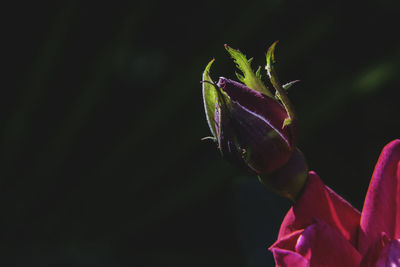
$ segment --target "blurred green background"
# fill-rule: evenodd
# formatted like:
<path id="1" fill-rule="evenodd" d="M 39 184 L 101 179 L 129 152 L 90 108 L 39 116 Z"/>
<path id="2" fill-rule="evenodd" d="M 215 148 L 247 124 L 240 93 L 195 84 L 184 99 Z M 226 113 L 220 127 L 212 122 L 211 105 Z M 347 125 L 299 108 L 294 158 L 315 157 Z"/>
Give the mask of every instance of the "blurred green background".
<path id="1" fill-rule="evenodd" d="M 235 169 L 221 159 L 213 143 L 199 139 L 210 134 L 203 113 L 200 81 L 203 68 L 213 58 L 217 58 L 212 71 L 214 79 L 223 76 L 234 78 L 234 65 L 222 46 L 226 43 L 255 59 L 253 67 L 265 64 L 264 52 L 273 41 L 280 40 L 276 53 L 278 73 L 283 81 L 302 80 L 289 92 L 300 118 L 300 149 L 305 153 L 311 169 L 316 170 L 324 182 L 360 209 L 379 152 L 386 143 L 399 136 L 400 44 L 398 14 L 400 1 L 364 1 L 362 5 L 345 1 L 295 1 L 273 0 L 240 2 L 230 1 L 173 2 L 150 1 L 110 2 L 62 1 L 43 4 L 35 2 L 9 4 L 3 8 L 6 29 L 3 33 L 5 74 L 2 91 L 1 202 L 2 225 L 0 262 L 8 266 L 273 266 L 273 260 L 266 248 L 275 241 L 280 222 L 291 204 L 264 189 L 254 178 L 238 177 Z"/>

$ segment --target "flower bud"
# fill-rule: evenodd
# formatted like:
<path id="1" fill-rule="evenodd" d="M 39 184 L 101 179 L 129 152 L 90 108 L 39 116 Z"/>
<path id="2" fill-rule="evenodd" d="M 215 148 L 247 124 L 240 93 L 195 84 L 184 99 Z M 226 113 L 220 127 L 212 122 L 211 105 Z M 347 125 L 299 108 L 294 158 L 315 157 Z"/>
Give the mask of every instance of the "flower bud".
<path id="1" fill-rule="evenodd" d="M 293 124 L 284 127 L 284 122 L 288 115 L 283 106 L 275 100 L 240 83 L 224 78 L 220 78 L 218 82 L 217 87 L 224 92 L 229 99 L 230 105 L 223 105 L 222 112 L 221 121 L 215 125 L 218 133 L 217 137 L 219 148 L 224 156 L 237 164 L 247 166 L 252 173 L 259 174 L 270 173 L 281 167 L 288 161 L 295 146 L 293 137 L 295 134 Z"/>
<path id="2" fill-rule="evenodd" d="M 294 200 L 303 186 L 307 177 L 307 167 L 302 153 L 296 148 L 297 132 L 297 122 L 294 110 L 284 90 L 296 82 L 291 82 L 282 86 L 279 81 L 273 67 L 275 42 L 268 50 L 266 70 L 272 85 L 276 91 L 275 95 L 271 93 L 266 85 L 262 82 L 260 67 L 255 74 L 251 68 L 252 59 L 248 60 L 242 53 L 228 46 L 224 46 L 234 60 L 242 74 L 236 74 L 240 82 L 221 77 L 216 84 L 211 78 L 210 69 L 214 59 L 207 66 L 203 74 L 203 97 L 207 121 L 213 136 L 212 139 L 216 142 L 223 157 L 241 169 L 252 175 L 258 175 L 261 181 L 277 193 Z"/>

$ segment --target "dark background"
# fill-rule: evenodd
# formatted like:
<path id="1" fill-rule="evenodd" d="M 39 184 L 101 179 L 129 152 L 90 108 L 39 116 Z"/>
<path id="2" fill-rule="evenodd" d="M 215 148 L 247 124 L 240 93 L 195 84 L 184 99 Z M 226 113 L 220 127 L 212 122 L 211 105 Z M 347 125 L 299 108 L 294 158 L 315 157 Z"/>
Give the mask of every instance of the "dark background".
<path id="1" fill-rule="evenodd" d="M 283 81 L 302 80 L 289 92 L 300 118 L 299 148 L 305 153 L 311 169 L 316 170 L 324 182 L 360 209 L 374 165 L 383 146 L 399 135 L 400 41 L 398 31 L 400 1 L 365 1 L 359 6 L 345 1 L 288 1 L 278 0 L 238 2 L 231 1 L 165 2 L 150 1 L 108 2 L 61 1 L 50 4 L 27 2 L 4 7 L 3 26 L 3 81 L 1 103 L 2 140 L 0 169 L 1 175 L 1 262 L 6 266 L 263 266 L 273 266 L 273 260 L 267 249 L 275 240 L 280 223 L 291 203 L 266 191 L 254 178 L 238 177 L 235 169 L 221 159 L 213 143 L 199 140 L 209 134 L 203 110 L 200 80 L 203 69 L 212 58 L 217 58 L 212 71 L 214 79 L 223 76 L 234 78 L 234 65 L 223 48 L 225 43 L 255 58 L 254 67 L 265 64 L 264 52 L 273 41 L 280 40 L 276 53 L 278 73 Z"/>

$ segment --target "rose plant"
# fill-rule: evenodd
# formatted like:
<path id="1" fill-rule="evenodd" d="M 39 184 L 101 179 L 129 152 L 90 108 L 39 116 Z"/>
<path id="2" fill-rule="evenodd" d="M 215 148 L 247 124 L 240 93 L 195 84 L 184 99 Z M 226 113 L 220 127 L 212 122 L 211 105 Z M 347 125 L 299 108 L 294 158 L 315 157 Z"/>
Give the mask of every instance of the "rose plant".
<path id="1" fill-rule="evenodd" d="M 217 83 L 212 80 L 210 70 L 214 60 L 207 65 L 202 77 L 204 106 L 207 120 L 212 136 L 208 138 L 214 140 L 223 157 L 248 174 L 258 176 L 261 182 L 275 192 L 295 202 L 282 222 L 277 241 L 270 248 L 277 266 L 309 266 L 316 267 L 325 266 L 362 267 L 383 266 L 400 266 L 400 140 L 394 140 L 384 147 L 375 168 L 361 213 L 322 182 L 316 173 L 308 170 L 304 155 L 297 147 L 297 118 L 293 107 L 287 96 L 286 90 L 297 81 L 281 85 L 273 66 L 276 41 L 266 52 L 266 70 L 270 83 L 275 90 L 274 95 L 263 81 L 260 67 L 255 73 L 251 67 L 252 59 L 248 60 L 241 52 L 226 45 L 225 48 L 232 57 L 242 74 L 236 74 L 240 82 L 220 77 Z"/>

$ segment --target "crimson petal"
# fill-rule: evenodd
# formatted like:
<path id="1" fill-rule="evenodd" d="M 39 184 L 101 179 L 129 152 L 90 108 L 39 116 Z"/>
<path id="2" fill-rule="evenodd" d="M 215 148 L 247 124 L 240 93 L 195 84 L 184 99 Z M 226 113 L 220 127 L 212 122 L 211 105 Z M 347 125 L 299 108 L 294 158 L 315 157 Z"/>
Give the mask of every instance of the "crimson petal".
<path id="1" fill-rule="evenodd" d="M 296 266 L 303 267 L 309 267 L 309 261 L 301 254 L 295 251 L 297 241 L 301 234 L 302 234 L 303 230 L 299 230 L 290 234 L 287 236 L 283 237 L 274 244 L 268 249 L 273 253 L 276 265 L 276 267 Z"/>
<path id="2" fill-rule="evenodd" d="M 316 219 L 315 223 L 307 227 L 299 238 L 296 247 L 296 251 L 304 255 L 310 262 L 310 266 L 333 266 L 331 267 L 341 266 L 352 267 L 350 266 L 358 267 L 361 259 L 361 257 L 357 250 L 339 233 L 322 220 Z"/>
<path id="3" fill-rule="evenodd" d="M 362 211 L 358 244 L 359 252 L 366 253 L 368 249 L 381 234 L 383 232 L 387 234 L 389 238 L 396 239 L 400 238 L 400 151 L 400 140 L 394 140 L 384 147 L 377 163 L 371 180 Z"/>
<path id="4" fill-rule="evenodd" d="M 302 231 L 297 231 L 286 236 L 278 240 L 270 249 L 274 255 L 277 266 L 329 266 L 335 267 L 338 266 L 354 267 L 359 266 L 361 257 L 357 250 L 337 231 L 322 220 L 316 219 L 315 222 L 307 227 Z M 302 263 L 300 265 L 296 262 Z"/>
<path id="5" fill-rule="evenodd" d="M 355 247 L 356 247 L 358 229 L 359 227 L 360 213 L 347 202 L 328 187 L 323 184 L 318 175 L 314 172 L 309 172 L 308 181 L 302 194 L 296 203 L 289 211 L 282 222 L 279 234 L 278 239 L 291 233 L 297 230 L 304 229 L 309 225 L 313 224 L 316 219 L 321 219 L 338 232 Z"/>

